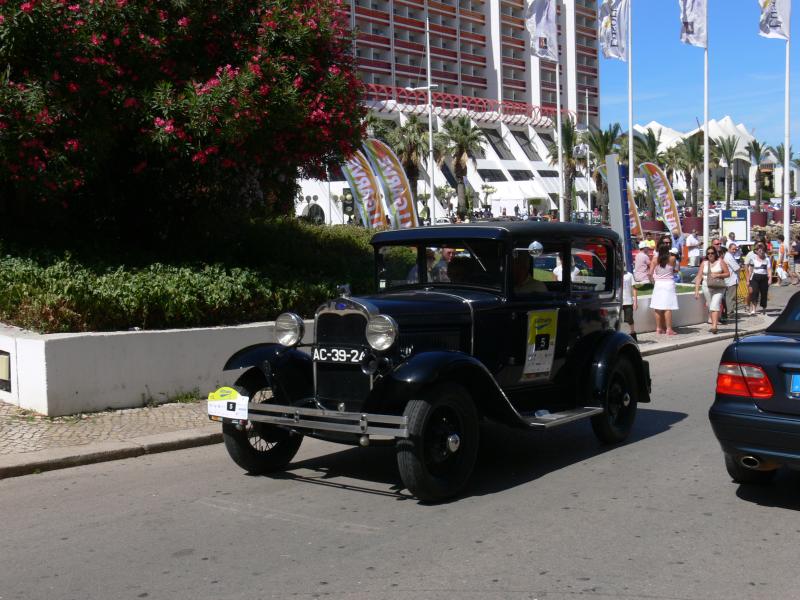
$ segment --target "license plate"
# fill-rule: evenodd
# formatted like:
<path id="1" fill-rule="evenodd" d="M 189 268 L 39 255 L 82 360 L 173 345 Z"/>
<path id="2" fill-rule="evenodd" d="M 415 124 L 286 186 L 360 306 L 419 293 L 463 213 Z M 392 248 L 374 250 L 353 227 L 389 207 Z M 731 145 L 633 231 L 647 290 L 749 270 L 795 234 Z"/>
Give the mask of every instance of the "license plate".
<path id="1" fill-rule="evenodd" d="M 316 347 L 313 351 L 313 360 L 319 362 L 342 363 L 360 363 L 365 355 L 365 350 L 360 349 L 348 348 L 320 347 Z"/>
<path id="2" fill-rule="evenodd" d="M 790 388 L 790 393 L 795 394 L 800 394 L 800 373 L 794 373 L 791 375 Z"/>

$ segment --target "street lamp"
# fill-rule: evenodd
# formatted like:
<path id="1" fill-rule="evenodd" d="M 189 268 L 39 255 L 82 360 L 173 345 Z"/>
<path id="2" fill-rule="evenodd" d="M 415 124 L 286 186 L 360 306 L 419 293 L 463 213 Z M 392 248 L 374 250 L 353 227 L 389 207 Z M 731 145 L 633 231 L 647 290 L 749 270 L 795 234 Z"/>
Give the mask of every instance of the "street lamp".
<path id="1" fill-rule="evenodd" d="M 426 68 L 427 81 L 427 85 L 418 87 L 406 87 L 406 91 L 418 91 L 423 89 L 427 91 L 427 105 L 429 121 L 429 169 L 430 195 L 433 201 L 431 208 L 431 224 L 436 225 L 436 203 L 434 179 L 434 160 L 433 137 L 433 124 L 432 89 L 438 87 L 438 84 L 431 84 L 430 38 L 429 17 L 426 2 L 425 17 L 426 56 L 427 70 Z"/>

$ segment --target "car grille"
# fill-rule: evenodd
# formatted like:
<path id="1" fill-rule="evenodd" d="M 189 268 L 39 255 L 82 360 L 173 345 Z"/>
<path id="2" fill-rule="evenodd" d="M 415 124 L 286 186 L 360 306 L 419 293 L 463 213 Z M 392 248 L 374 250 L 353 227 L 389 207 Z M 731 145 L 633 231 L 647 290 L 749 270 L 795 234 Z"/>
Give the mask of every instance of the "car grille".
<path id="1" fill-rule="evenodd" d="M 317 362 L 315 366 L 316 372 L 316 392 L 317 401 L 328 409 L 337 410 L 340 403 L 344 403 L 346 411 L 360 411 L 371 389 L 370 377 L 364 374 L 359 364 L 337 364 Z M 342 314 L 331 312 L 318 315 L 315 329 L 316 343 L 323 346 L 367 348 L 365 333 L 366 319 L 364 314 L 349 312 Z"/>

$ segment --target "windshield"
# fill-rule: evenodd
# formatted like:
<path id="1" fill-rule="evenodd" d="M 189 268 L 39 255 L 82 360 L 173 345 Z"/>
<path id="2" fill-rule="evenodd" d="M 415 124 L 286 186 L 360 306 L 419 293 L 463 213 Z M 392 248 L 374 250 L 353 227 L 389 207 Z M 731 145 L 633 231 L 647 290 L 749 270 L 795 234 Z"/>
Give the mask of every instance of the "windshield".
<path id="1" fill-rule="evenodd" d="M 503 276 L 502 246 L 499 242 L 491 240 L 472 240 L 464 239 L 438 242 L 429 240 L 404 244 L 382 246 L 377 248 L 377 276 L 378 288 L 382 290 L 400 287 L 437 285 L 450 286 L 474 286 L 499 290 L 502 288 Z"/>

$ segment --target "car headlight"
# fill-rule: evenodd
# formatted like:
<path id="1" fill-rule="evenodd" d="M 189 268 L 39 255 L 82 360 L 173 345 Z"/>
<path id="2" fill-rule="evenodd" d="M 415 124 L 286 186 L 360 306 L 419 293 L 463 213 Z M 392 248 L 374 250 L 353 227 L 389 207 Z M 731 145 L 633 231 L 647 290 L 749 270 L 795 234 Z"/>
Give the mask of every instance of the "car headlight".
<path id="1" fill-rule="evenodd" d="M 366 339 L 370 346 L 377 351 L 384 351 L 390 348 L 395 342 L 398 332 L 398 327 L 396 322 L 389 315 L 377 315 L 370 318 L 367 324 L 366 331 Z"/>
<path id="2" fill-rule="evenodd" d="M 275 337 L 277 342 L 285 346 L 291 347 L 296 345 L 303 339 L 305 327 L 302 318 L 293 313 L 283 313 L 277 317 L 275 324 Z"/>

